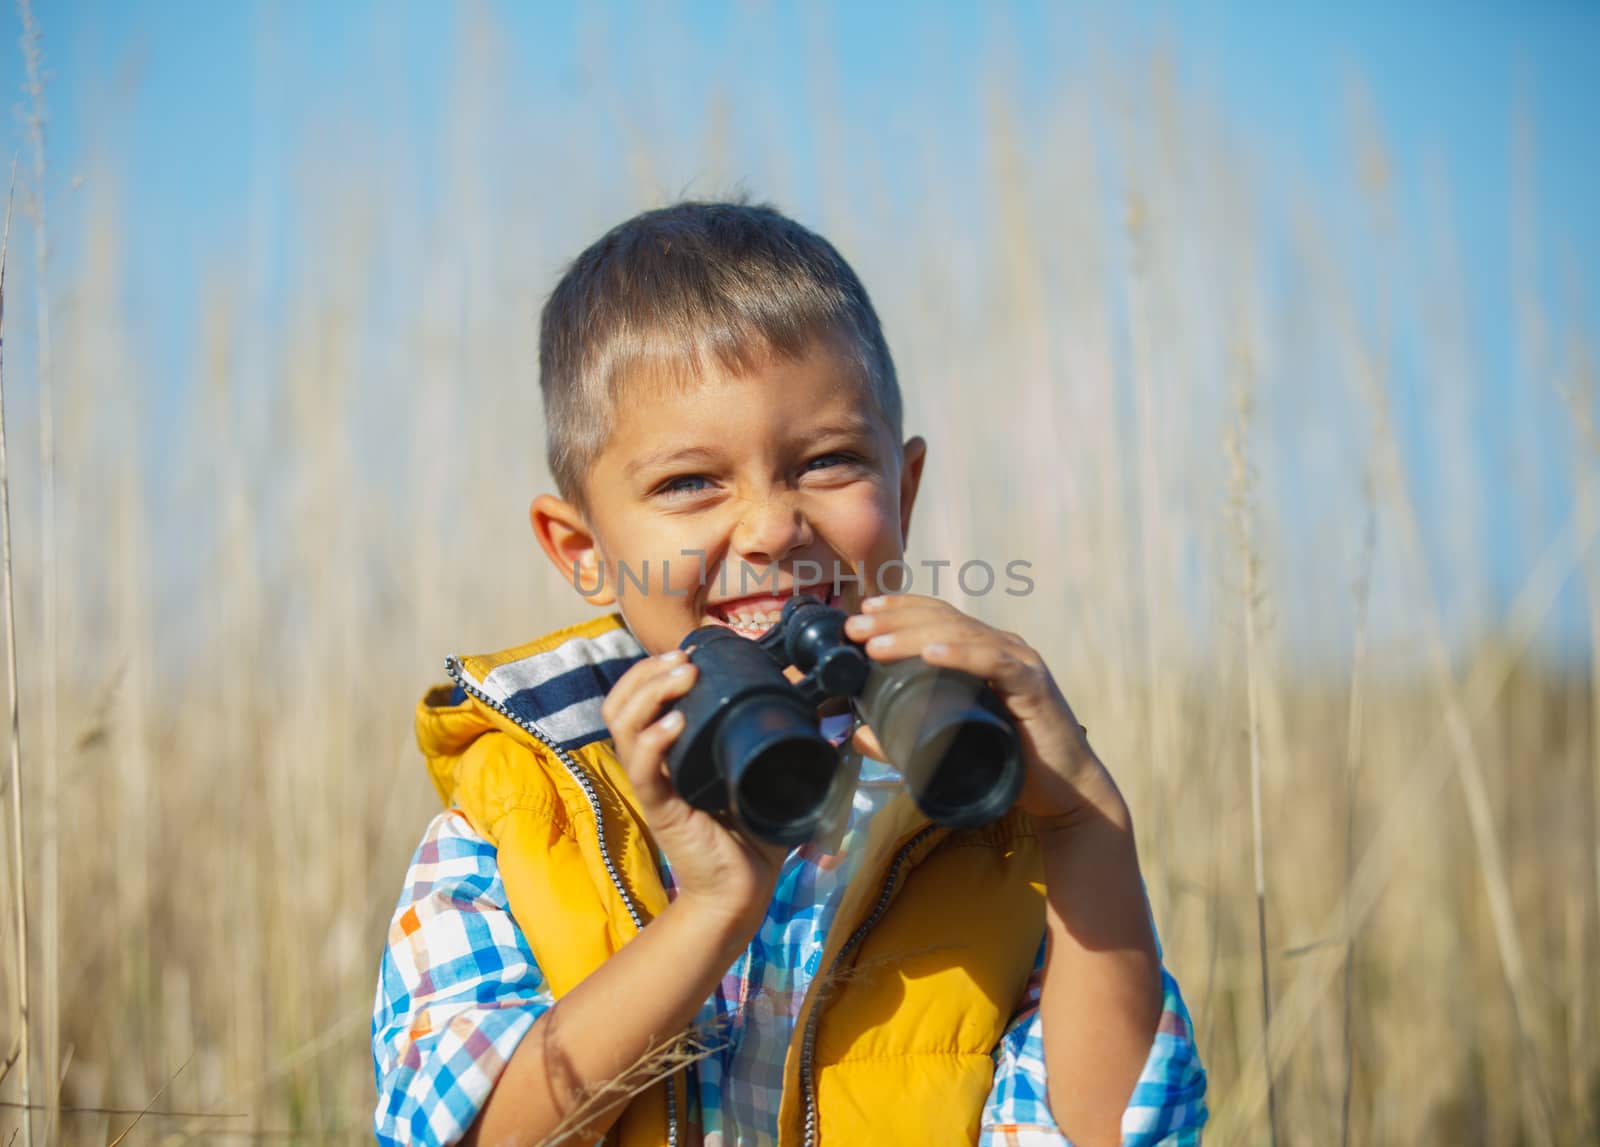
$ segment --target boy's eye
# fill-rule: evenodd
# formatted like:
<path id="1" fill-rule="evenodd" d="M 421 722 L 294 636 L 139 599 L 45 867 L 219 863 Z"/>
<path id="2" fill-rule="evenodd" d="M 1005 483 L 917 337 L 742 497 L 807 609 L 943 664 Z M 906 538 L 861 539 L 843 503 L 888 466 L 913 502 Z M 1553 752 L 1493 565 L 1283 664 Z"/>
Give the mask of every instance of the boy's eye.
<path id="1" fill-rule="evenodd" d="M 802 470 L 810 471 L 857 463 L 861 460 L 854 455 L 844 452 L 833 452 L 816 457 L 806 463 Z"/>
<path id="2" fill-rule="evenodd" d="M 853 481 L 868 469 L 869 465 L 861 455 L 847 451 L 833 451 L 814 457 L 803 464 L 800 471 L 801 476 L 816 475 L 816 481 L 828 483 Z"/>
<path id="3" fill-rule="evenodd" d="M 709 488 L 709 479 L 700 475 L 682 475 L 667 480 L 654 490 L 657 495 L 669 496 L 697 493 Z"/>

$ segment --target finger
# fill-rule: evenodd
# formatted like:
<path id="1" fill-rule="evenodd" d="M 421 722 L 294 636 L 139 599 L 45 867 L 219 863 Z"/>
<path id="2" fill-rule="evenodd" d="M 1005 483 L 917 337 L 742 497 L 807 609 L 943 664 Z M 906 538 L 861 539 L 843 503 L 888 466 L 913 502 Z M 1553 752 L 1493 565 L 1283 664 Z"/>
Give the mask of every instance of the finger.
<path id="1" fill-rule="evenodd" d="M 930 665 L 963 671 L 990 682 L 1003 696 L 1031 698 L 1043 695 L 1048 689 L 1049 677 L 1041 665 L 1035 665 L 1017 656 L 1005 643 L 986 641 L 934 641 L 923 646 L 920 656 Z"/>
<path id="2" fill-rule="evenodd" d="M 919 655 L 929 643 L 987 644 L 1004 647 L 1007 643 L 995 632 L 969 618 L 959 617 L 954 619 L 925 620 L 874 632 L 864 645 L 869 657 L 877 661 L 892 661 Z"/>
<path id="3" fill-rule="evenodd" d="M 628 701 L 638 689 L 676 665 L 687 661 L 687 655 L 680 650 L 671 650 L 660 655 L 643 658 L 628 669 L 608 692 L 602 703 L 601 714 L 609 728 L 614 722 Z"/>
<path id="4" fill-rule="evenodd" d="M 1019 660 L 1037 667 L 1043 667 L 1043 658 L 1017 633 L 997 629 L 935 599 L 928 599 L 937 609 L 910 608 L 877 615 L 858 615 L 847 620 L 846 635 L 866 645 L 875 656 L 882 655 L 881 659 L 894 659 L 915 654 L 919 645 L 932 641 L 989 641 L 1001 643 Z M 886 640 L 875 640 L 884 635 Z"/>
<path id="5" fill-rule="evenodd" d="M 912 603 L 887 607 L 850 616 L 845 622 L 845 634 L 852 639 L 864 642 L 873 635 L 917 625 L 962 621 L 978 626 L 988 627 L 948 603 L 928 597 Z"/>
<path id="6" fill-rule="evenodd" d="M 642 729 L 657 719 L 664 704 L 687 691 L 695 679 L 696 671 L 692 663 L 680 658 L 653 666 L 636 680 L 628 690 L 614 688 L 602 710 L 602 715 L 620 750 L 624 750 Z"/>
<path id="7" fill-rule="evenodd" d="M 664 766 L 667 751 L 682 731 L 684 724 L 683 714 L 675 709 L 638 732 L 624 763 L 630 782 L 646 809 L 657 807 L 679 799 L 672 786 Z"/>
<path id="8" fill-rule="evenodd" d="M 903 593 L 899 594 L 881 594 L 866 598 L 861 603 L 862 612 L 867 614 L 896 612 L 908 609 L 925 608 L 935 606 L 950 609 L 954 608 L 941 599 L 924 594 Z"/>
<path id="9" fill-rule="evenodd" d="M 616 717 L 617 727 L 613 732 L 620 730 L 631 736 L 657 720 L 663 707 L 690 691 L 698 671 L 693 663 L 685 661 L 671 666 L 643 683 L 624 700 Z"/>
<path id="10" fill-rule="evenodd" d="M 956 614 L 962 612 L 950 603 L 939 598 L 917 594 L 895 594 L 867 598 L 862 602 L 860 615 L 871 616 L 897 616 L 910 613 L 937 612 Z"/>
<path id="11" fill-rule="evenodd" d="M 607 700 L 609 711 L 603 706 L 602 715 L 613 741 L 617 755 L 626 770 L 632 760 L 640 732 L 663 715 L 660 689 L 674 665 L 667 663 L 649 667 L 637 676 L 629 689 L 619 692 L 615 687 Z"/>

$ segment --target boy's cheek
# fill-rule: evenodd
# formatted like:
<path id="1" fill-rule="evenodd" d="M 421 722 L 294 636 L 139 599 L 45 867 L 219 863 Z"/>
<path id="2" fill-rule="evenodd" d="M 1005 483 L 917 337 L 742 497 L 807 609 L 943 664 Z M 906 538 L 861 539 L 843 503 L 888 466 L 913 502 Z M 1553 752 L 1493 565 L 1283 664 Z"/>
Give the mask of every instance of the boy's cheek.
<path id="1" fill-rule="evenodd" d="M 658 585 L 664 595 L 676 600 L 695 596 L 706 561 L 706 551 L 703 546 L 687 541 L 680 547 L 663 547 L 643 560 L 648 562 L 653 585 Z"/>
<path id="2" fill-rule="evenodd" d="M 717 553 L 714 541 L 697 533 L 663 531 L 646 520 L 622 522 L 622 534 L 634 543 L 627 554 L 619 555 L 608 572 L 615 577 L 625 569 L 628 577 L 628 590 L 633 591 L 648 578 L 648 594 L 679 602 L 700 597 L 699 588 L 709 580 L 706 575 L 708 556 Z"/>
<path id="3" fill-rule="evenodd" d="M 886 511 L 885 507 L 874 502 L 852 508 L 852 512 L 838 515 L 820 526 L 835 551 L 843 555 L 853 564 L 864 564 L 874 569 L 891 560 L 901 557 L 902 549 L 898 517 Z"/>

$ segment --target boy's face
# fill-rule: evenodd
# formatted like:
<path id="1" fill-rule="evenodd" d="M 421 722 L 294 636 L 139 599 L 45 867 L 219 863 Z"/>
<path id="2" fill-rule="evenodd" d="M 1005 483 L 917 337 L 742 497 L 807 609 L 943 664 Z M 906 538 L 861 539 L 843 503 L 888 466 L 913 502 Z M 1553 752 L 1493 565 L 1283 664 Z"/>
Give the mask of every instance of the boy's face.
<path id="1" fill-rule="evenodd" d="M 550 495 L 535 500 L 531 514 L 536 534 L 552 560 L 593 604 L 619 607 L 635 636 L 650 654 L 674 648 L 694 627 L 724 624 L 751 638 L 770 628 L 785 597 L 805 590 L 853 613 L 864 597 L 899 584 L 889 562 L 900 560 L 926 451 L 921 438 L 897 444 L 865 392 L 830 348 L 820 343 L 797 361 L 775 358 L 741 378 L 713 372 L 684 388 L 644 377 L 625 386 L 607 443 L 586 480 L 587 514 Z"/>

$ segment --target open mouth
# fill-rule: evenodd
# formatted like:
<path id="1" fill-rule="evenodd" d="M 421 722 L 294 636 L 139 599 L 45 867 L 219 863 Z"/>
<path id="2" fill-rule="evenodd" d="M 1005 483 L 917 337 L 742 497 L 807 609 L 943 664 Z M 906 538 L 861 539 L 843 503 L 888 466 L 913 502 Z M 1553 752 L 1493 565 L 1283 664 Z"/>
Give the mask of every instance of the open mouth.
<path id="1" fill-rule="evenodd" d="M 785 602 L 790 598 L 800 594 L 811 596 L 830 606 L 834 605 L 836 596 L 832 585 L 824 582 L 803 586 L 792 586 L 774 593 L 748 596 L 709 604 L 707 608 L 707 622 L 727 627 L 741 636 L 753 639 L 761 637 L 778 622 Z"/>

